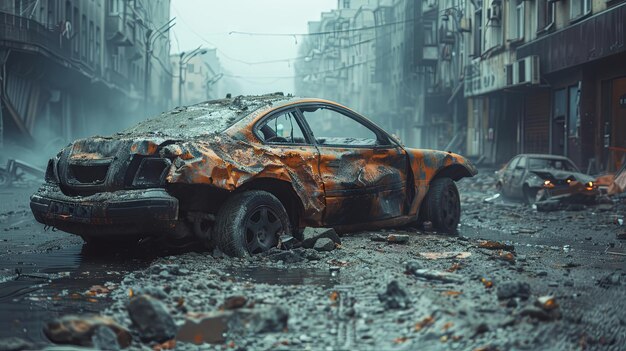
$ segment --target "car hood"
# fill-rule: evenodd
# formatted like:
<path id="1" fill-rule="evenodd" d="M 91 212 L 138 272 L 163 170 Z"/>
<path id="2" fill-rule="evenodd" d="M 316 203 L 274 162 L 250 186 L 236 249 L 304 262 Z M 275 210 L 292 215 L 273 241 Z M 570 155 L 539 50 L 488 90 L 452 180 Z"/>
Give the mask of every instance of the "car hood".
<path id="1" fill-rule="evenodd" d="M 585 183 L 589 182 L 594 180 L 594 178 L 588 175 L 578 172 L 565 171 L 550 169 L 539 169 L 535 170 L 530 170 L 530 171 L 543 179 L 552 180 L 560 180 L 564 181 L 568 179 L 568 178 L 574 180 Z"/>

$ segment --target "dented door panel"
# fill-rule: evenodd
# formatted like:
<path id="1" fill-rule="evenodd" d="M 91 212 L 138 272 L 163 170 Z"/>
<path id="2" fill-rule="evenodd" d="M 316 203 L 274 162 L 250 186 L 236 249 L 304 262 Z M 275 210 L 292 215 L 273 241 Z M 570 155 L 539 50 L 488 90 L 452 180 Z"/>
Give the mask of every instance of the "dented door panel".
<path id="1" fill-rule="evenodd" d="M 396 217 L 404 214 L 406 198 L 406 172 L 407 164 L 405 152 L 400 148 L 379 148 L 375 149 L 357 148 L 319 147 L 320 153 L 320 173 L 325 189 L 327 206 L 325 220 L 325 225 L 342 224 L 348 224 L 373 221 Z"/>

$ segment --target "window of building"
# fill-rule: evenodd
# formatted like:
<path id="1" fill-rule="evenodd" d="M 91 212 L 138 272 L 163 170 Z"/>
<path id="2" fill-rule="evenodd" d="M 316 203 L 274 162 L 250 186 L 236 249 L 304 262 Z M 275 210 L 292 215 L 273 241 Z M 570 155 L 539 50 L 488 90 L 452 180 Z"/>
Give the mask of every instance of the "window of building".
<path id="1" fill-rule="evenodd" d="M 96 65 L 99 65 L 100 61 L 101 51 L 101 31 L 99 26 L 96 27 L 95 42 L 95 61 Z"/>
<path id="2" fill-rule="evenodd" d="M 195 70 L 194 64 L 191 64 L 191 63 L 187 65 L 187 73 L 194 73 L 194 68 Z"/>
<path id="3" fill-rule="evenodd" d="M 81 57 L 86 58 L 87 56 L 88 39 L 87 30 L 88 29 L 87 24 L 87 19 L 85 15 L 83 15 L 81 19 Z"/>
<path id="4" fill-rule="evenodd" d="M 350 8 L 350 0 L 343 0 L 343 8 Z"/>
<path id="5" fill-rule="evenodd" d="M 537 32 L 548 31 L 554 27 L 555 19 L 555 2 L 548 0 L 537 0 Z"/>
<path id="6" fill-rule="evenodd" d="M 475 57 L 481 57 L 482 53 L 483 27 L 482 8 L 480 8 L 475 12 L 474 19 L 475 25 L 474 32 L 473 45 L 474 49 L 473 51 Z M 482 2 L 478 2 L 479 4 Z"/>
<path id="7" fill-rule="evenodd" d="M 53 0 L 48 0 L 47 15 L 46 21 L 47 23 L 47 27 L 50 29 L 54 28 L 55 22 L 54 13 L 56 5 L 55 1 Z"/>
<path id="8" fill-rule="evenodd" d="M 76 31 L 78 30 L 79 12 L 77 7 L 74 7 L 73 9 L 72 26 L 75 26 L 72 31 Z M 73 32 L 71 38 L 74 52 L 77 56 L 79 53 L 79 41 L 77 37 L 76 37 Z"/>
<path id="9" fill-rule="evenodd" d="M 590 13 L 591 13 L 591 0 L 571 0 L 569 1 L 570 7 L 570 19 L 574 20 L 578 18 L 586 15 Z"/>
<path id="10" fill-rule="evenodd" d="M 571 137 L 578 137 L 578 132 L 580 124 L 579 102 L 580 94 L 579 84 L 568 87 L 568 97 L 569 103 L 568 110 L 568 135 Z"/>
<path id="11" fill-rule="evenodd" d="M 187 83 L 187 86 L 189 90 L 193 90 L 195 87 L 195 86 L 194 82 L 191 82 L 191 81 Z"/>
<path id="12" fill-rule="evenodd" d="M 90 21 L 89 26 L 89 60 L 90 62 L 94 62 L 95 39 L 94 38 L 95 33 L 93 21 Z"/>
<path id="13" fill-rule="evenodd" d="M 522 39 L 524 38 L 524 34 L 525 26 L 524 28 L 525 10 L 525 2 L 522 0 L 514 0 L 509 3 L 509 14 L 508 35 L 508 39 L 512 41 Z"/>
<path id="14" fill-rule="evenodd" d="M 109 0 L 108 3 L 109 13 L 114 14 L 120 13 L 123 12 L 123 5 L 122 1 L 124 0 Z"/>

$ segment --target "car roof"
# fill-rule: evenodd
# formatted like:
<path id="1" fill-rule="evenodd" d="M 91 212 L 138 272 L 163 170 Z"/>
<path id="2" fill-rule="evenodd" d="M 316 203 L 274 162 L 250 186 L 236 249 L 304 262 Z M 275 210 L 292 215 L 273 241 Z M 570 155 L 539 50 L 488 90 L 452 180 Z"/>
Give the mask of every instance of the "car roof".
<path id="1" fill-rule="evenodd" d="M 570 159 L 566 157 L 561 155 L 543 154 L 536 154 L 528 153 L 526 154 L 519 154 L 512 158 L 514 158 L 522 156 L 525 156 L 531 158 L 541 158 L 546 159 L 565 160 L 572 162 L 571 161 Z"/>

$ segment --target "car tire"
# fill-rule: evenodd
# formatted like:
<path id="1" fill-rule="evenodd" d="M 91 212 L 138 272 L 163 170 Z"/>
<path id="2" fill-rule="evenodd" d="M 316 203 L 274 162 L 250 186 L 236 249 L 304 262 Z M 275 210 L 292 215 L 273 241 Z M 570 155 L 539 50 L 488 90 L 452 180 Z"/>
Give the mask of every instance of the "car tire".
<path id="1" fill-rule="evenodd" d="M 230 256 L 243 257 L 264 252 L 278 245 L 280 234 L 290 234 L 290 226 L 288 214 L 280 201 L 273 195 L 265 191 L 253 190 L 235 194 L 226 201 L 218 212 L 214 229 L 220 250 Z"/>
<path id="2" fill-rule="evenodd" d="M 460 199 L 457 187 L 452 179 L 448 178 L 437 178 L 431 182 L 429 191 L 422 202 L 420 213 L 420 217 L 422 221 L 431 221 L 434 228 L 438 231 L 450 234 L 456 234 L 458 225 L 460 221 Z"/>
<path id="3" fill-rule="evenodd" d="M 526 184 L 523 188 L 523 192 L 524 202 L 528 205 L 532 205 L 536 203 L 536 199 L 538 191 L 538 189 L 531 189 Z"/>

